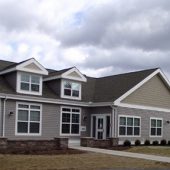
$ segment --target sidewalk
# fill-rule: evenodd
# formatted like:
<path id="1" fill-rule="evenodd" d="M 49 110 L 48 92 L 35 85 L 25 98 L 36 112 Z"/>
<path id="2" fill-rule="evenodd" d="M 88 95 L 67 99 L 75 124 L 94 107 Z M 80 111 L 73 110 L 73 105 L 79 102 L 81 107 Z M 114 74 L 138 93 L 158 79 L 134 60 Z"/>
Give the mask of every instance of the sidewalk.
<path id="1" fill-rule="evenodd" d="M 154 161 L 163 162 L 170 163 L 170 157 L 157 156 L 153 155 L 142 154 L 134 153 L 127 152 L 121 151 L 110 150 L 106 149 L 92 148 L 88 147 L 74 146 L 70 146 L 70 148 L 75 149 L 86 151 L 98 153 L 107 154 L 116 156 L 120 156 L 132 158 L 136 158 L 150 160 Z"/>

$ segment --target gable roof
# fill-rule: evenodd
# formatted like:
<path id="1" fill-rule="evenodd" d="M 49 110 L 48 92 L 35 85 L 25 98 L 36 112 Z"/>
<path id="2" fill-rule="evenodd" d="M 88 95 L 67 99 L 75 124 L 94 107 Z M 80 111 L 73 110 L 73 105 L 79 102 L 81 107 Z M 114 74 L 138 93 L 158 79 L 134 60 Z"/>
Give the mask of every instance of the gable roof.
<path id="1" fill-rule="evenodd" d="M 135 87 L 139 84 L 149 76 L 156 72 L 159 68 L 153 68 L 155 69 L 151 69 L 133 72 L 116 75 L 98 78 L 90 77 L 81 74 L 86 78 L 87 82 L 82 82 L 82 102 L 91 102 L 95 103 L 100 102 L 112 102 L 116 101 Z M 0 85 L 0 93 L 15 94 L 17 94 L 13 88 L 8 85 L 8 83 L 3 76 L 2 74 L 0 77 L 2 83 Z M 56 95 L 54 91 L 48 86 L 48 83 L 44 82 L 43 87 L 43 95 L 38 97 L 44 97 L 48 98 L 61 99 L 60 96 Z M 46 78 L 56 76 L 60 76 L 65 73 L 66 73 L 70 70 L 71 70 L 76 67 L 70 67 L 72 68 L 67 68 L 59 71 L 51 69 L 45 69 L 48 71 L 49 75 L 44 77 Z M 27 61 L 23 61 L 19 63 L 11 62 L 0 60 L 0 71 L 8 68 L 9 69 L 14 67 Z M 165 81 L 165 83 L 168 83 L 166 77 L 162 77 Z"/>
<path id="2" fill-rule="evenodd" d="M 74 67 L 69 67 L 71 68 L 68 68 L 60 70 L 56 71 L 58 70 L 49 70 L 48 68 L 49 73 L 48 76 L 45 77 L 47 77 L 58 76 L 64 73 L 73 68 Z"/>
<path id="3" fill-rule="evenodd" d="M 0 74 L 5 74 L 16 70 L 30 72 L 34 72 L 38 74 L 47 75 L 48 73 L 48 72 L 38 61 L 33 58 L 29 58 L 31 59 L 28 59 L 18 63 L 4 61 L 0 60 L 2 61 L 2 66 L 4 66 L 4 67 L 1 68 L 3 69 L 0 69 Z M 36 67 L 40 69 L 39 71 L 35 70 L 33 71 L 32 69 L 24 68 L 26 66 L 30 64 L 32 64 L 32 62 L 35 66 L 36 64 Z M 6 68 L 5 66 L 6 65 Z"/>
<path id="4" fill-rule="evenodd" d="M 89 96 L 83 96 L 84 100 L 87 101 L 89 100 L 93 102 L 113 102 L 131 89 L 147 77 L 151 74 L 157 70 L 157 68 L 153 68 L 155 69 L 151 69 L 134 72 L 127 73 L 116 75 L 99 78 L 88 78 L 87 76 L 87 85 L 83 85 L 84 93 L 89 89 L 86 87 L 90 86 L 93 87 L 93 97 L 92 95 L 90 99 Z M 94 79 L 93 81 L 91 80 Z M 93 82 L 93 86 L 92 84 Z"/>
<path id="5" fill-rule="evenodd" d="M 57 79 L 63 78 L 66 79 L 75 80 L 83 82 L 86 82 L 87 80 L 85 76 L 75 67 L 70 67 L 72 68 L 62 69 L 64 70 L 54 71 L 50 70 L 50 71 L 49 75 L 45 77 L 43 81 L 47 81 Z M 76 74 L 77 77 L 73 76 Z M 73 75 L 71 74 L 76 73 Z"/>

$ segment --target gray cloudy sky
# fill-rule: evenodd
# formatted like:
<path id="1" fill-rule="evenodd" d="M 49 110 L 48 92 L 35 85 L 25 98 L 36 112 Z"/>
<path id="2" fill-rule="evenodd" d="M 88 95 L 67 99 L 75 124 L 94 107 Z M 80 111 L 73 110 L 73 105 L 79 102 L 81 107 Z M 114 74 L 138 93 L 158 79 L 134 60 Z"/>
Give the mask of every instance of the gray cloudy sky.
<path id="1" fill-rule="evenodd" d="M 31 57 L 35 58 L 47 68 L 61 69 L 72 66 L 76 66 L 84 73 L 90 76 L 101 76 L 155 67 L 160 67 L 170 79 L 170 0 L 105 0 L 44 0 L 0 0 L 0 59 L 16 61 L 21 61 Z"/>

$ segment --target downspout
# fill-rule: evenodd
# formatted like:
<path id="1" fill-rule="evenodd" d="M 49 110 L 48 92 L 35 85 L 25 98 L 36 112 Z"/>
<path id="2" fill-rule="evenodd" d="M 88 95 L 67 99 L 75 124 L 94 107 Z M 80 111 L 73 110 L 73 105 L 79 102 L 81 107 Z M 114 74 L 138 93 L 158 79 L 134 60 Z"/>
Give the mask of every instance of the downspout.
<path id="1" fill-rule="evenodd" d="M 5 123 L 6 109 L 6 103 L 7 97 L 5 96 L 3 108 L 3 126 L 2 137 L 5 137 Z"/>

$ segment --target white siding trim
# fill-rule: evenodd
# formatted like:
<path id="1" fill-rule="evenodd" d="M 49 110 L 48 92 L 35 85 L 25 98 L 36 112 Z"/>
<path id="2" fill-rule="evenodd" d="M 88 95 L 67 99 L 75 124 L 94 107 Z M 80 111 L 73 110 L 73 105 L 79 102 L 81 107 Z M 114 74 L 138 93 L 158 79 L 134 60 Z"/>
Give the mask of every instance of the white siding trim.
<path id="1" fill-rule="evenodd" d="M 155 107 L 146 106 L 140 105 L 131 104 L 125 103 L 120 103 L 116 106 L 123 107 L 132 108 L 145 110 L 158 111 L 162 112 L 166 112 L 170 113 L 170 109 L 167 109 Z"/>

